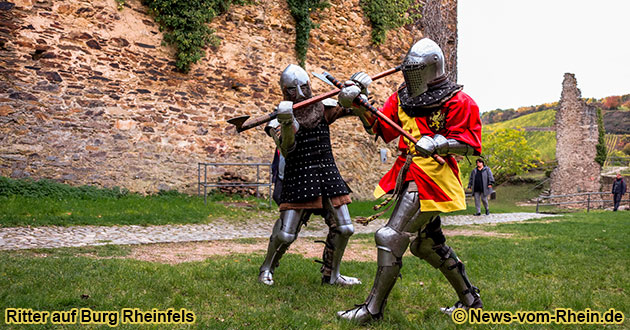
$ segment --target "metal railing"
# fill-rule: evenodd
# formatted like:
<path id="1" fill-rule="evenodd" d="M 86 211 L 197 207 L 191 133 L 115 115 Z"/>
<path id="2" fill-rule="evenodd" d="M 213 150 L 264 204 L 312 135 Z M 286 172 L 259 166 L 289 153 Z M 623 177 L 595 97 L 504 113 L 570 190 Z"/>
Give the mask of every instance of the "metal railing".
<path id="1" fill-rule="evenodd" d="M 269 204 L 271 207 L 272 195 L 271 190 L 272 188 L 271 163 L 200 163 L 198 165 L 198 196 L 200 196 L 202 187 L 203 187 L 204 200 L 204 204 L 207 204 L 207 187 L 256 187 L 256 197 L 260 197 L 259 188 L 262 187 L 268 187 Z M 207 180 L 208 166 L 247 166 L 256 167 L 256 178 L 255 182 L 246 182 L 242 183 L 228 182 L 212 182 L 210 184 Z M 265 166 L 269 167 L 269 182 L 260 182 L 260 166 Z M 203 168 L 203 182 L 202 179 L 202 166 Z"/>
<path id="2" fill-rule="evenodd" d="M 585 192 L 583 193 L 577 193 L 573 194 L 559 195 L 541 196 L 536 199 L 536 213 L 539 213 L 539 206 L 554 206 L 561 205 L 578 204 L 582 204 L 586 203 L 587 212 L 589 212 L 593 205 L 599 204 L 603 207 L 605 203 L 611 203 L 615 202 L 611 199 L 611 200 L 601 198 L 599 199 L 595 199 L 590 196 L 613 195 L 609 192 Z M 580 200 L 563 202 L 549 203 L 541 203 L 541 201 L 546 199 L 563 198 L 576 197 L 579 196 L 587 196 L 587 200 Z M 626 194 L 628 195 L 627 201 L 630 208 L 630 194 Z M 621 200 L 620 205 L 624 202 L 623 195 Z"/>

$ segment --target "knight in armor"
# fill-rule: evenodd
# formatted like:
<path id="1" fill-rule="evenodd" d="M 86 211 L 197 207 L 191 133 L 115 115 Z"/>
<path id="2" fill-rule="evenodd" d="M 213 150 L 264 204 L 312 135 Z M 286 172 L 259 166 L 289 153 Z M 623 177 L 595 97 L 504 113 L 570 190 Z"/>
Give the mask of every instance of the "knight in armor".
<path id="1" fill-rule="evenodd" d="M 413 144 L 385 122 L 365 110 L 361 116 L 363 123 L 371 128 L 371 132 L 388 142 L 400 136 L 398 146 L 401 153 L 390 171 L 384 175 L 374 193 L 376 198 L 393 191 L 397 201 L 393 212 L 387 224 L 375 233 L 377 249 L 377 271 L 373 286 L 365 302 L 352 309 L 336 313 L 339 318 L 358 322 L 363 324 L 382 318 L 388 297 L 400 274 L 403 255 L 409 246 L 413 255 L 424 260 L 442 272 L 457 294 L 458 300 L 454 305 L 440 309 L 450 315 L 455 309 L 483 308 L 478 288 L 472 285 L 466 273 L 464 265 L 446 241 L 441 228 L 440 213 L 466 209 L 465 192 L 459 177 L 459 168 L 454 155 L 479 155 L 481 151 L 481 124 L 478 107 L 471 97 L 462 92 L 462 87 L 448 80 L 445 74 L 443 52 L 434 41 L 424 38 L 413 45 L 403 60 L 402 71 L 405 81 L 397 91 L 389 97 L 380 111 L 416 138 L 418 142 Z M 358 97 L 364 98 L 371 80 L 367 74 L 360 72 L 354 74 L 341 91 L 337 100 L 342 106 L 357 109 L 352 102 Z M 442 156 L 446 162 L 442 165 L 430 157 L 435 154 Z"/>
<path id="2" fill-rule="evenodd" d="M 260 268 L 259 282 L 269 285 L 274 285 L 273 274 L 282 256 L 296 239 L 301 228 L 312 214 L 321 214 L 329 228 L 324 248 L 322 266 L 322 283 L 347 286 L 361 284 L 357 278 L 341 275 L 340 268 L 343 255 L 349 239 L 354 231 L 347 205 L 351 202 L 350 195 L 351 190 L 341 176 L 336 166 L 331 147 L 329 127 L 336 119 L 352 114 L 352 111 L 339 107 L 335 100 L 329 99 L 293 111 L 293 103 L 298 103 L 312 97 L 310 82 L 308 75 L 301 67 L 291 64 L 281 74 L 280 84 L 284 99 L 277 108 L 277 118 L 271 121 L 264 130 L 274 139 L 278 149 L 276 156 L 277 168 L 274 172 L 275 189 L 274 198 L 279 205 L 280 215 L 272 230 L 265 260 Z"/>

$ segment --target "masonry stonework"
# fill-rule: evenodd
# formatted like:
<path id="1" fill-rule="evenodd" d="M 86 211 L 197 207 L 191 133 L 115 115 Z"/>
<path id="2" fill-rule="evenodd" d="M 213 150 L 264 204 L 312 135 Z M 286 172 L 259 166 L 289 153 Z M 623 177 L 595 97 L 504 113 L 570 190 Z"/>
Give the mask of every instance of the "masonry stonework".
<path id="1" fill-rule="evenodd" d="M 260 127 L 238 134 L 225 120 L 238 115 L 261 115 L 272 111 L 281 98 L 278 82 L 280 72 L 290 63 L 295 63 L 295 24 L 284 1 L 260 0 L 249 6 L 232 6 L 227 14 L 218 17 L 211 23 L 222 43 L 208 50 L 205 57 L 186 74 L 176 72 L 171 48 L 162 45 L 162 34 L 139 0 L 127 0 L 124 10 L 118 12 L 115 0 L 11 0 L 0 8 L 0 175 L 12 177 L 50 178 L 75 185 L 121 186 L 137 192 L 154 192 L 160 189 L 176 189 L 186 192 L 196 192 L 197 162 L 270 162 L 275 147 Z M 359 70 L 374 74 L 398 65 L 412 43 L 422 37 L 420 29 L 413 25 L 389 32 L 385 45 L 371 45 L 369 22 L 360 9 L 359 0 L 330 0 L 331 7 L 311 16 L 319 28 L 312 30 L 306 68 L 308 72 L 325 70 L 342 79 Z M 346 118 L 332 125 L 333 150 L 340 170 L 354 192 L 354 197 L 368 198 L 378 179 L 390 167 L 395 155 L 395 142 L 387 146 L 367 135 L 356 118 Z M 373 83 L 370 90 L 379 104 L 403 81 L 399 73 Z M 381 164 L 378 151 L 383 146 L 390 150 L 388 164 Z M 330 87 L 313 79 L 314 93 L 325 93 Z M 451 0 L 444 9 L 456 18 L 456 0 Z M 215 168 L 208 175 L 212 178 L 234 169 Z M 449 54 L 449 68 L 456 68 L 455 54 Z M 251 178 L 256 173 L 246 170 L 238 170 Z M 456 26 L 451 23 L 450 28 L 456 41 Z"/>
<path id="2" fill-rule="evenodd" d="M 593 106 L 589 106 L 581 97 L 581 93 L 577 86 L 575 75 L 570 73 L 565 73 L 561 98 L 558 110 L 556 114 L 556 137 L 557 141 L 556 152 L 557 166 L 554 170 L 551 177 L 551 195 L 571 194 L 583 192 L 600 192 L 600 165 L 595 162 L 596 146 L 598 139 L 597 112 Z M 572 198 L 572 200 L 586 200 L 586 196 Z"/>

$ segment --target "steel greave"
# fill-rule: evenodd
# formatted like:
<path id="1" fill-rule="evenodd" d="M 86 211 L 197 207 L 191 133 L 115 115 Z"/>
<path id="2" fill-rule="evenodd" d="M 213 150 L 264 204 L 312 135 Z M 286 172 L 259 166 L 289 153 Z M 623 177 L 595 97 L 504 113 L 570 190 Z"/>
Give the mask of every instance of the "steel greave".
<path id="1" fill-rule="evenodd" d="M 279 261 L 291 244 L 297 238 L 301 225 L 301 217 L 304 210 L 288 210 L 284 211 L 281 211 L 280 217 L 274 225 L 268 246 L 266 258 L 260 268 L 260 272 L 267 271 L 273 273 L 275 269 L 279 264 Z"/>
<path id="2" fill-rule="evenodd" d="M 332 252 L 330 267 L 331 267 L 330 282 L 332 285 L 341 276 L 340 271 L 341 262 L 350 237 L 354 232 L 354 227 L 353 227 L 347 205 L 342 205 L 334 209 L 328 200 L 325 206 L 332 215 L 335 223 L 334 228 L 331 226 L 330 232 L 327 238 L 327 246 L 330 245 Z"/>

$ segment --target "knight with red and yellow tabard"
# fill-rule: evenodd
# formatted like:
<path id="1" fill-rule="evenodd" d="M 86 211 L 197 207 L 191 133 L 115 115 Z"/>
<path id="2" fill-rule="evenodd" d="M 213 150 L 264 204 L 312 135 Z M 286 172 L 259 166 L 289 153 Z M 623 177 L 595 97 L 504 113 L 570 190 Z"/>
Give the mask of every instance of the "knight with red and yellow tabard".
<path id="1" fill-rule="evenodd" d="M 444 68 L 444 56 L 439 46 L 432 40 L 423 38 L 412 46 L 402 63 L 402 70 L 405 82 L 384 104 L 381 113 L 410 133 L 418 142 L 412 143 L 384 121 L 365 111 L 360 116 L 370 132 L 383 138 L 386 143 L 400 136 L 398 146 L 401 153 L 390 171 L 383 176 L 374 192 L 375 198 L 393 192 L 396 199 L 395 208 L 387 224 L 375 233 L 378 268 L 373 286 L 365 302 L 350 310 L 337 312 L 339 318 L 365 323 L 382 318 L 388 295 L 394 286 L 402 267 L 402 258 L 409 245 L 413 254 L 441 271 L 456 291 L 459 300 L 452 306 L 440 309 L 449 315 L 457 308 L 482 308 L 479 291 L 469 280 L 462 262 L 446 243 L 441 227 L 440 213 L 466 209 L 464 188 L 460 179 L 458 165 L 454 155 L 481 155 L 481 124 L 478 107 L 471 97 L 462 91 L 463 87 L 448 80 Z M 345 107 L 351 107 L 360 112 L 356 104 L 356 97 L 364 98 L 371 80 L 367 74 L 360 72 L 355 74 L 344 85 L 338 97 L 339 103 Z M 438 156 L 444 157 L 444 164 L 437 163 Z M 411 242 L 412 235 L 417 237 Z"/>

